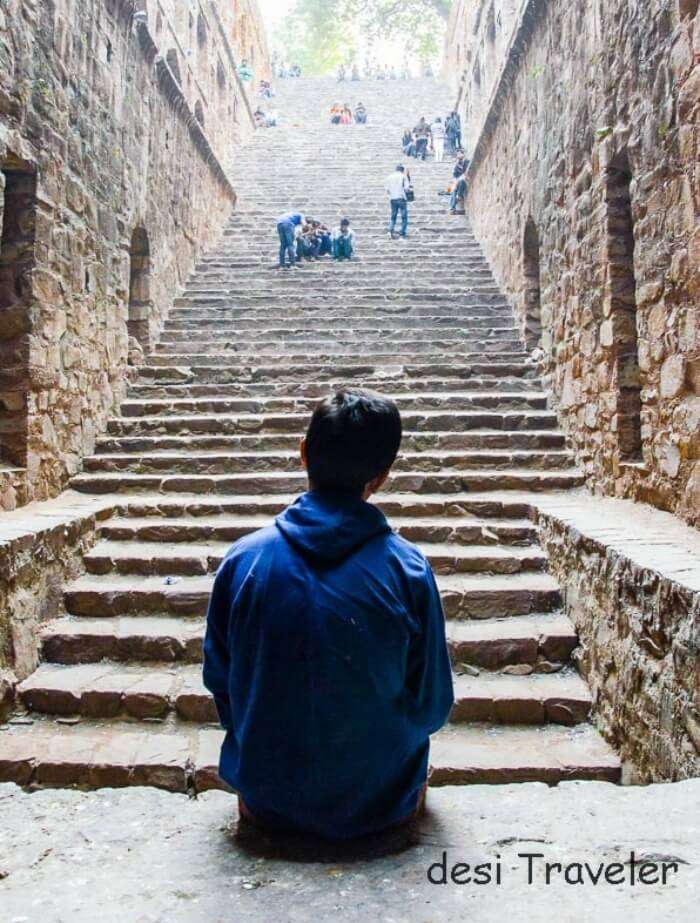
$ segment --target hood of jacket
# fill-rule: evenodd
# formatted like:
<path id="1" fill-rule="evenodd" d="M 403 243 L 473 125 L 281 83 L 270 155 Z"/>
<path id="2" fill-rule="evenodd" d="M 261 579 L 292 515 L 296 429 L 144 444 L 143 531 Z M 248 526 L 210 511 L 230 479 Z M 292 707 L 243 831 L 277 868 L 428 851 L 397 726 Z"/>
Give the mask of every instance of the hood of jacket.
<path id="1" fill-rule="evenodd" d="M 311 562 L 325 566 L 339 564 L 376 536 L 392 531 L 382 511 L 361 499 L 337 493 L 311 491 L 302 496 L 276 519 L 276 525 L 289 543 Z"/>

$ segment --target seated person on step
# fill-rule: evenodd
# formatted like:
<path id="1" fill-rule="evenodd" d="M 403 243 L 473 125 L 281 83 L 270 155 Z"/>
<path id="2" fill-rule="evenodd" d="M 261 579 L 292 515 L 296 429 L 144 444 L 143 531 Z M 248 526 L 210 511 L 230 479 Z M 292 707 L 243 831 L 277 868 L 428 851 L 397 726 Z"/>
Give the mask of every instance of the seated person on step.
<path id="1" fill-rule="evenodd" d="M 341 123 L 342 113 L 342 108 L 339 104 L 335 104 L 331 107 L 330 114 L 330 118 L 331 124 L 337 125 Z"/>
<path id="2" fill-rule="evenodd" d="M 267 831 L 301 832 L 327 840 L 345 840 L 389 830 L 412 819 L 422 809 L 427 781 L 430 736 L 446 723 L 453 704 L 452 678 L 440 597 L 431 568 L 421 551 L 392 530 L 381 510 L 367 501 L 384 486 L 399 450 L 403 427 L 395 403 L 368 392 L 348 389 L 322 402 L 315 411 L 300 449 L 310 488 L 270 526 L 235 543 L 218 571 L 210 601 L 204 650 L 204 683 L 212 693 L 225 734 L 219 774 L 238 794 L 242 817 Z"/>
<path id="3" fill-rule="evenodd" d="M 350 227 L 350 220 L 347 218 L 343 218 L 333 234 L 333 258 L 338 261 L 345 259 L 352 259 L 355 247 L 355 236 Z"/>
<path id="4" fill-rule="evenodd" d="M 362 102 L 358 102 L 358 103 L 355 109 L 354 117 L 356 124 L 367 124 L 368 118 L 367 110 Z"/>

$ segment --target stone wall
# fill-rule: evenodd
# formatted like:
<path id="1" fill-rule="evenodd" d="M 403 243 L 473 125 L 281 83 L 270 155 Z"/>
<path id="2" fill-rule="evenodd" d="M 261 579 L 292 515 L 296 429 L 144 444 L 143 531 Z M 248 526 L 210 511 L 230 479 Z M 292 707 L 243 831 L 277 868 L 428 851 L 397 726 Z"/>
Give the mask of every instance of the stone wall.
<path id="1" fill-rule="evenodd" d="M 76 471 L 125 392 L 129 349 L 128 329 L 148 347 L 157 338 L 173 297 L 184 283 L 199 253 L 214 242 L 236 199 L 224 168 L 237 144 L 253 130 L 250 108 L 235 70 L 235 61 L 218 10 L 222 3 L 109 0 L 55 0 L 39 3 L 8 0 L 0 5 L 0 167 L 3 177 L 3 245 L 0 257 L 0 464 L 25 471 L 5 474 L 0 481 L 0 504 L 9 509 L 16 502 L 56 495 Z M 190 21 L 195 22 L 193 54 Z M 28 245 L 19 254 L 17 239 Z"/>
<path id="2" fill-rule="evenodd" d="M 561 583 L 567 611 L 579 633 L 578 665 L 592 689 L 596 722 L 627 764 L 631 780 L 644 783 L 700 777 L 700 593 L 699 542 L 682 531 L 691 532 L 668 515 L 646 508 L 631 511 L 624 501 L 601 501 L 592 515 L 590 502 L 581 501 L 567 509 L 538 509 L 537 515 L 543 546 L 549 555 L 554 576 Z"/>
<path id="3" fill-rule="evenodd" d="M 472 159 L 467 210 L 499 282 L 509 294 L 530 345 L 542 337 L 543 369 L 557 409 L 593 489 L 606 494 L 641 499 L 700 524 L 700 14 L 698 0 L 570 0 L 522 0 L 517 10 L 510 0 L 462 0 L 454 10 L 447 56 L 465 125 L 464 134 Z"/>

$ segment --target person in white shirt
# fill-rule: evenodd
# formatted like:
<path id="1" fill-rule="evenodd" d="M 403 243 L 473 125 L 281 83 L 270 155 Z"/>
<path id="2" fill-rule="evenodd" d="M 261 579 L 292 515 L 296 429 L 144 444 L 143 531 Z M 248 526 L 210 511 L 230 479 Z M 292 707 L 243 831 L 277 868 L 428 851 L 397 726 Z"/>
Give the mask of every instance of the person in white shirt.
<path id="1" fill-rule="evenodd" d="M 436 163 L 442 163 L 444 158 L 446 131 L 441 118 L 438 116 L 431 126 L 431 132 Z"/>
<path id="2" fill-rule="evenodd" d="M 399 163 L 394 172 L 387 177 L 385 188 L 391 203 L 391 220 L 389 230 L 391 237 L 396 238 L 395 230 L 397 219 L 400 213 L 402 218 L 401 237 L 406 239 L 408 226 L 408 208 L 407 191 L 410 187 L 410 180 L 403 165 Z"/>

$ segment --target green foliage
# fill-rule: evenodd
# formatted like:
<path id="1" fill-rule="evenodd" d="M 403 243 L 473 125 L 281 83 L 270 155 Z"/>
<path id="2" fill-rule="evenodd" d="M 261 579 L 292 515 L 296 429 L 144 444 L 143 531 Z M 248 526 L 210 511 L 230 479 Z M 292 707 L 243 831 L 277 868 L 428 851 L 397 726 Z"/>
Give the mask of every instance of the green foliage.
<path id="1" fill-rule="evenodd" d="M 446 26 L 453 0 L 297 0 L 293 10 L 285 19 L 275 36 L 276 42 L 283 50 L 283 58 L 299 63 L 307 74 L 322 74 L 334 70 L 342 63 L 349 63 L 357 56 L 356 39 L 358 32 L 366 42 L 378 39 L 398 40 L 413 59 L 422 62 L 435 58 L 441 51 Z"/>

